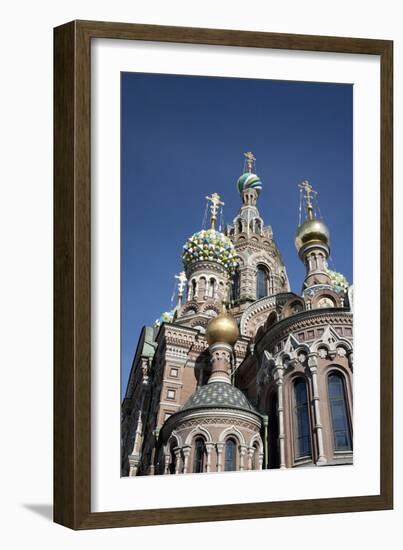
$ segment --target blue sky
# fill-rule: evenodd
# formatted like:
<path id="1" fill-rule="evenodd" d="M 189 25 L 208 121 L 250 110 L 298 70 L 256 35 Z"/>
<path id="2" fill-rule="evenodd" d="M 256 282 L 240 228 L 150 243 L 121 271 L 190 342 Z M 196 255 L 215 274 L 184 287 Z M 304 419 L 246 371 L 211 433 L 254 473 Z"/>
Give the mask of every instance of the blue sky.
<path id="1" fill-rule="evenodd" d="M 298 224 L 299 206 L 298 183 L 307 178 L 318 192 L 321 213 L 331 232 L 331 251 L 330 268 L 340 271 L 352 282 L 352 111 L 353 85 L 209 77 L 122 73 L 121 87 L 122 169 L 121 187 L 122 287 L 121 299 L 122 315 L 122 391 L 124 391 L 141 328 L 145 324 L 152 324 L 161 313 L 169 309 L 175 275 L 182 269 L 181 258 L 182 247 L 187 237 L 201 228 L 205 209 L 205 195 L 217 191 L 225 202 L 224 213 L 225 223 L 231 222 L 238 211 L 241 203 L 235 184 L 243 168 L 243 152 L 252 150 L 257 158 L 256 171 L 264 183 L 257 206 L 266 223 L 272 226 L 275 239 L 284 259 L 292 290 L 299 293 L 305 271 L 294 248 L 294 236 Z"/>

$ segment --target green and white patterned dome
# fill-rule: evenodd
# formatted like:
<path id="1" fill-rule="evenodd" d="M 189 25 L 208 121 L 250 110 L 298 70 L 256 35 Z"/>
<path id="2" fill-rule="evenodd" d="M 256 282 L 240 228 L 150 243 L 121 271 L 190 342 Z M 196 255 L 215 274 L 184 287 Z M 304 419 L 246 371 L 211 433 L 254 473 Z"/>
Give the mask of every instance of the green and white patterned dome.
<path id="1" fill-rule="evenodd" d="M 160 318 L 155 321 L 153 327 L 157 327 L 161 326 L 164 322 L 166 323 L 170 323 L 172 322 L 174 317 L 175 311 L 173 308 L 172 310 L 164 312 L 161 314 Z"/>
<path id="2" fill-rule="evenodd" d="M 192 264 L 201 261 L 212 261 L 222 265 L 227 271 L 229 275 L 233 274 L 238 266 L 237 255 L 234 247 L 230 239 L 222 233 L 212 229 L 199 231 L 190 237 L 183 246 L 183 251 L 182 258 L 185 269 Z"/>
<path id="3" fill-rule="evenodd" d="M 262 188 L 262 182 L 260 178 L 256 174 L 249 172 L 244 172 L 239 178 L 237 182 L 237 189 L 242 196 L 242 192 L 247 189 L 255 189 L 259 195 Z"/>
<path id="4" fill-rule="evenodd" d="M 345 276 L 341 273 L 327 269 L 327 271 L 330 277 L 331 283 L 334 288 L 337 292 L 347 292 L 349 287 L 349 284 Z"/>

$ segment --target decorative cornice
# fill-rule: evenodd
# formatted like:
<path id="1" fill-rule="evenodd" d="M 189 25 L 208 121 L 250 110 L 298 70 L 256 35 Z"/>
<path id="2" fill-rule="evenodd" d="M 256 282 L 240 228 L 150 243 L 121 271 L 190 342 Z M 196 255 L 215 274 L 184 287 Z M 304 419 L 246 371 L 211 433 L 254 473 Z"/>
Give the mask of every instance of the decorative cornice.
<path id="1" fill-rule="evenodd" d="M 345 325 L 353 325 L 353 316 L 351 312 L 341 308 L 327 308 L 325 309 L 305 310 L 283 319 L 274 325 L 256 342 L 255 347 L 259 350 L 265 348 L 276 340 L 280 340 L 288 336 L 290 332 L 301 330 L 315 326 L 340 324 Z"/>
<path id="2" fill-rule="evenodd" d="M 198 261 L 192 262 L 187 266 L 186 275 L 189 280 L 193 275 L 195 273 L 199 271 L 214 272 L 218 273 L 226 278 L 229 275 L 225 267 L 221 264 L 215 261 L 202 260 L 204 261 Z"/>
<path id="3" fill-rule="evenodd" d="M 267 296 L 256 301 L 252 304 L 243 312 L 240 323 L 240 330 L 241 334 L 245 334 L 249 323 L 252 318 L 256 315 L 266 311 L 274 310 L 278 306 L 282 306 L 288 301 L 292 298 L 296 297 L 296 295 L 292 293 L 289 292 L 285 293 L 281 293 L 271 296 Z"/>
<path id="4" fill-rule="evenodd" d="M 183 426 L 185 422 L 190 422 L 194 420 L 196 424 L 200 424 L 200 418 L 206 424 L 211 424 L 226 423 L 233 424 L 236 422 L 244 422 L 254 430 L 261 427 L 262 417 L 259 412 L 247 411 L 234 408 L 228 409 L 213 407 L 210 409 L 194 409 L 176 412 L 167 419 L 163 425 L 160 432 L 163 440 L 167 440 L 171 432 Z"/>

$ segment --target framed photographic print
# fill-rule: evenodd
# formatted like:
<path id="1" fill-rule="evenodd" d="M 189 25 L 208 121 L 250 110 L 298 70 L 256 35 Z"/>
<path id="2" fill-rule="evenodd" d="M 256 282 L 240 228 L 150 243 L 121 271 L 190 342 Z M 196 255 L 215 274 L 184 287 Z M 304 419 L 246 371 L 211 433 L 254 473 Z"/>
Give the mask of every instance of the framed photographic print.
<path id="1" fill-rule="evenodd" d="M 55 246 L 54 521 L 74 529 L 98 528 L 389 509 L 393 506 L 392 370 L 392 136 L 392 41 L 80 21 L 55 28 Z"/>

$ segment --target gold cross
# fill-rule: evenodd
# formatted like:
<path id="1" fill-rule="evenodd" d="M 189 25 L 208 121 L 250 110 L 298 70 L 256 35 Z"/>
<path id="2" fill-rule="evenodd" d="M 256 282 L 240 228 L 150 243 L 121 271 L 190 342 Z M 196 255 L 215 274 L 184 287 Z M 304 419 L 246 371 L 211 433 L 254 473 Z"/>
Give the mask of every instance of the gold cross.
<path id="1" fill-rule="evenodd" d="M 318 194 L 313 188 L 311 184 L 306 180 L 305 180 L 300 184 L 298 184 L 298 186 L 301 190 L 305 192 L 304 198 L 306 202 L 306 207 L 308 219 L 313 219 L 313 211 L 312 198 L 316 196 Z"/>
<path id="2" fill-rule="evenodd" d="M 246 152 L 245 154 L 244 152 L 245 159 L 246 157 L 247 168 L 250 174 L 252 172 L 253 164 L 256 160 L 256 158 L 252 152 Z"/>
<path id="3" fill-rule="evenodd" d="M 219 195 L 216 193 L 214 193 L 210 196 L 206 196 L 206 199 L 211 202 L 211 206 L 210 207 L 212 216 L 211 219 L 211 228 L 215 230 L 215 225 L 217 218 L 217 211 L 220 205 L 222 206 L 226 205 L 219 199 L 221 199 Z"/>
<path id="4" fill-rule="evenodd" d="M 187 280 L 186 275 L 184 271 L 183 271 L 178 274 L 180 275 L 175 275 L 175 278 L 178 279 L 178 292 L 181 296 L 182 295 L 185 287 L 185 284 Z"/>

